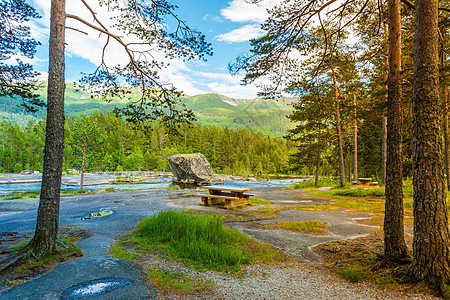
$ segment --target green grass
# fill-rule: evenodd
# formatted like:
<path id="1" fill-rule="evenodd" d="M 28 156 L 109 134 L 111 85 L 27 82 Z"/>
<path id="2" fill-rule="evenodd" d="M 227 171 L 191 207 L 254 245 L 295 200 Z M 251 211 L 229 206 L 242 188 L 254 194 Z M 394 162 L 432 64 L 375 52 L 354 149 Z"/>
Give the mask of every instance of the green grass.
<path id="1" fill-rule="evenodd" d="M 163 211 L 140 222 L 134 231 L 117 239 L 110 253 L 115 257 L 137 261 L 141 255 L 158 253 L 167 255 L 197 269 L 212 269 L 222 271 L 240 271 L 242 265 L 252 263 L 265 263 L 269 264 L 283 261 L 287 258 L 282 252 L 268 245 L 259 243 L 236 230 L 222 226 L 222 216 L 218 215 L 195 214 L 188 211 L 181 212 L 169 211 Z"/>
<path id="2" fill-rule="evenodd" d="M 355 265 L 354 266 L 350 266 L 338 269 L 336 272 L 338 274 L 343 278 L 353 283 L 356 283 L 367 279 L 368 276 L 366 272 L 362 267 Z"/>
<path id="3" fill-rule="evenodd" d="M 151 269 L 149 272 L 149 277 L 158 285 L 167 289 L 173 290 L 188 291 L 207 289 L 211 287 L 212 283 L 213 282 L 200 279 L 192 279 L 188 277 L 183 273 L 179 272 L 172 272 L 159 269 Z"/>
<path id="4" fill-rule="evenodd" d="M 320 221 L 314 220 L 310 220 L 306 221 L 300 221 L 280 222 L 275 224 L 277 227 L 293 231 L 304 232 L 310 232 L 325 233 L 325 232 L 328 227 L 329 226 L 325 223 Z"/>
<path id="5" fill-rule="evenodd" d="M 385 189 L 383 188 L 366 188 L 368 189 L 360 188 L 334 188 L 329 191 L 325 192 L 321 192 L 333 196 L 337 196 L 358 197 L 384 197 L 385 195 Z"/>
<path id="6" fill-rule="evenodd" d="M 165 189 L 167 190 L 181 190 L 181 187 L 179 185 L 173 184 L 171 185 L 170 186 Z"/>
<path id="7" fill-rule="evenodd" d="M 14 194 L 4 197 L 3 200 L 7 200 L 22 199 L 23 197 L 24 196 L 20 193 L 15 193 L 17 194 Z"/>
<path id="8" fill-rule="evenodd" d="M 272 204 L 268 201 L 263 199 L 258 198 L 250 197 L 250 204 L 253 205 L 269 205 Z"/>
<path id="9" fill-rule="evenodd" d="M 318 187 L 326 187 L 324 186 L 338 187 L 339 185 L 339 181 L 331 179 L 321 179 L 323 180 L 319 180 L 318 184 L 316 187 L 314 180 L 309 180 L 298 182 L 291 186 L 285 187 L 285 189 L 289 190 L 304 189 L 308 189 Z"/>
<path id="10" fill-rule="evenodd" d="M 155 243 L 163 245 L 172 253 L 177 256 L 197 263 L 204 267 L 216 269 L 233 269 L 237 268 L 242 264 L 250 263 L 252 260 L 250 255 L 246 252 L 244 248 L 237 246 L 246 242 L 249 238 L 243 234 L 236 230 L 222 226 L 222 217 L 218 215 L 197 215 L 187 212 L 164 211 L 155 216 L 146 219 L 139 223 L 136 230 L 136 234 L 141 237 L 145 237 Z"/>

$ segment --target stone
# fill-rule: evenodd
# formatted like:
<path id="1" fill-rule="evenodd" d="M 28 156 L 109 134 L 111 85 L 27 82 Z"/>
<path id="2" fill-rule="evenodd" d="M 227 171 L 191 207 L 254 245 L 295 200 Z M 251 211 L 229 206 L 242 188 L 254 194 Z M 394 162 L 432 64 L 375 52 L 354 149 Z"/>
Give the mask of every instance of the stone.
<path id="1" fill-rule="evenodd" d="M 209 184 L 211 183 L 213 174 L 213 170 L 211 166 L 204 155 L 200 153 L 193 154 L 178 154 L 168 157 L 168 159 L 172 173 L 176 178 L 176 182 L 185 182 L 196 185 Z"/>

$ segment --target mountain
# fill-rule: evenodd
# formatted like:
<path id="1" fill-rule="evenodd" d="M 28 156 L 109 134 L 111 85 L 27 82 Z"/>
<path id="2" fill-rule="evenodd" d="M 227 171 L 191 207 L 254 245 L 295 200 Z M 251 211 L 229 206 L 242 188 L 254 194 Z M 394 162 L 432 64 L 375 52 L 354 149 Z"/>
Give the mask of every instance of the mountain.
<path id="1" fill-rule="evenodd" d="M 213 125 L 221 127 L 227 126 L 234 129 L 245 128 L 256 132 L 260 131 L 264 134 L 276 137 L 282 137 L 287 133 L 287 129 L 292 128 L 293 124 L 285 117 L 293 111 L 290 104 L 295 99 L 291 98 L 285 98 L 277 101 L 273 100 L 259 99 L 236 99 L 212 93 L 193 96 L 181 95 L 181 100 L 185 103 L 187 108 L 193 110 L 197 118 L 197 122 L 203 125 Z M 120 107 L 124 103 L 119 99 L 112 99 L 111 102 L 105 102 L 87 92 L 80 86 L 74 83 L 66 83 L 65 102 L 65 112 L 68 116 L 85 114 L 91 114 L 97 110 L 104 112 L 111 111 L 115 107 Z M 9 122 L 16 122 L 19 124 L 23 124 L 33 119 L 40 119 L 45 117 L 45 109 L 40 110 L 34 114 L 25 113 L 22 108 L 18 106 L 16 100 L 6 97 L 0 97 L 0 121 L 5 120 Z M 38 90 L 38 93 L 44 100 L 47 92 L 45 87 Z"/>

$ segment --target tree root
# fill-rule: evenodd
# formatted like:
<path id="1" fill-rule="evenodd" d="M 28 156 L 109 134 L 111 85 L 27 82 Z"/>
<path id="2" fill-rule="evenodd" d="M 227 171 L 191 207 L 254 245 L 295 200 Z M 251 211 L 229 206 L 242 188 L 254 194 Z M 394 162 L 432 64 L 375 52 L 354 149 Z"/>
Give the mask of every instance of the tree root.
<path id="1" fill-rule="evenodd" d="M 8 261 L 10 261 L 1 267 L 0 268 L 0 273 L 22 260 L 25 259 L 27 259 L 31 254 L 30 252 L 21 250 L 19 253 L 17 253 L 6 257 L 0 262 Z"/>

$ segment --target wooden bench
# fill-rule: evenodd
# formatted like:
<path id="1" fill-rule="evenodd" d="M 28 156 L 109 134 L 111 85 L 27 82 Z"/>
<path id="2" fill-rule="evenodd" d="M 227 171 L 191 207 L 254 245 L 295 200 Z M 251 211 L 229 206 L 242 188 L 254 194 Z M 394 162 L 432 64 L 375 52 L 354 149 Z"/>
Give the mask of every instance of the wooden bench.
<path id="1" fill-rule="evenodd" d="M 210 194 L 201 194 L 201 205 L 207 206 L 209 205 L 220 204 L 225 208 L 229 208 L 242 206 L 250 204 L 249 198 L 255 196 L 255 194 L 244 193 L 253 189 L 249 188 L 241 188 L 221 186 L 204 186 L 208 189 Z"/>

